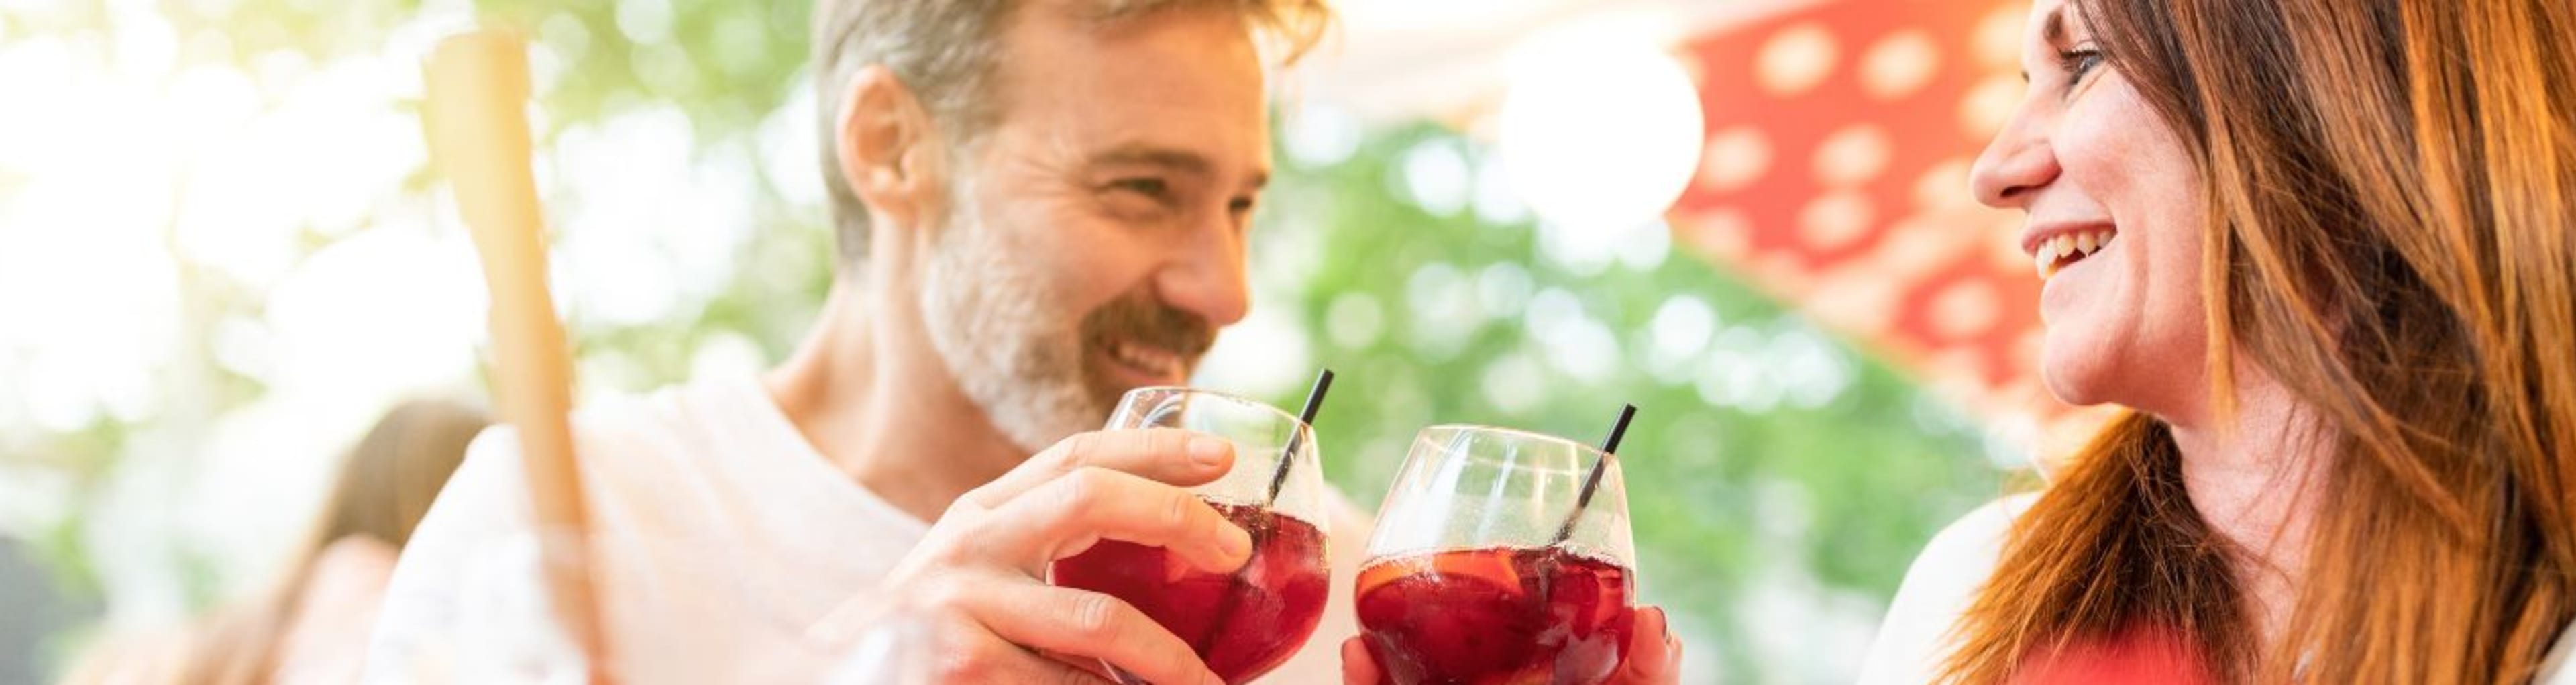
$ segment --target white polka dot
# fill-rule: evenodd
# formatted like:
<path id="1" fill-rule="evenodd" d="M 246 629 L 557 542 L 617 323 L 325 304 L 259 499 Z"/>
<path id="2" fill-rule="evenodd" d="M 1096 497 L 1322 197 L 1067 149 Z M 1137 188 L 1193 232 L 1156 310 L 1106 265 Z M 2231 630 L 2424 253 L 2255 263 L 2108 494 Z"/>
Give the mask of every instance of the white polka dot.
<path id="1" fill-rule="evenodd" d="M 1982 406 L 1988 399 L 1986 380 L 1992 365 L 1982 349 L 1974 347 L 1949 347 L 1940 349 L 1929 357 L 1925 368 L 1933 370 L 1935 381 L 1931 384 L 1934 395 L 1963 405 Z"/>
<path id="2" fill-rule="evenodd" d="M 1936 217 L 1918 215 L 1893 224 L 1881 235 L 1875 245 L 1867 267 L 1874 272 L 1872 277 L 1911 281 L 1926 277 L 1936 268 L 1951 261 L 1955 256 L 1972 245 L 1956 225 Z"/>
<path id="3" fill-rule="evenodd" d="M 1877 125 L 1857 124 L 1835 131 L 1820 142 L 1812 159 L 1813 172 L 1819 183 L 1831 186 L 1845 186 L 1861 184 L 1875 179 L 1885 170 L 1892 155 L 1894 145 L 1889 135 Z"/>
<path id="4" fill-rule="evenodd" d="M 1829 327 L 1866 337 L 1880 337 L 1892 326 L 1902 290 L 1902 283 L 1844 270 L 1831 277 L 1820 279 L 1821 285 L 1802 303 L 1805 310 Z"/>
<path id="5" fill-rule="evenodd" d="M 1938 72 L 1940 55 L 1935 43 L 1926 31 L 1919 29 L 1906 29 L 1882 38 L 1862 56 L 1859 73 L 1864 91 L 1878 99 L 1892 100 L 1912 94 L 1924 86 Z"/>
<path id="6" fill-rule="evenodd" d="M 1991 69 L 2015 70 L 2026 25 L 2029 20 L 2029 8 L 2026 3 L 2006 3 L 1990 11 L 1979 20 L 1973 31 L 1971 48 L 1980 66 Z"/>
<path id="7" fill-rule="evenodd" d="M 1800 212 L 1798 222 L 1798 234 L 1805 245 L 1816 251 L 1833 251 L 1847 247 L 1866 234 L 1875 218 L 1875 210 L 1869 199 L 1861 193 L 1850 191 L 1837 191 L 1811 200 Z"/>
<path id="8" fill-rule="evenodd" d="M 1809 22 L 1784 29 L 1763 44 L 1756 57 L 1756 77 L 1761 86 L 1775 96 L 1794 96 L 1809 90 L 1831 74 L 1838 59 L 1839 48 L 1832 34 L 1821 24 Z"/>
<path id="9" fill-rule="evenodd" d="M 1732 260 L 1742 259 L 1749 252 L 1752 227 L 1751 222 L 1741 210 L 1733 207 L 1722 207 L 1696 214 L 1685 220 L 1688 225 L 1686 239 L 1691 245 L 1709 255 Z"/>
<path id="10" fill-rule="evenodd" d="M 1770 252 L 1753 257 L 1749 261 L 1748 270 L 1755 275 L 1756 281 L 1789 298 L 1802 298 L 1814 288 L 1816 280 L 1802 260 L 1795 252 Z"/>
<path id="11" fill-rule="evenodd" d="M 1773 153 L 1769 137 L 1759 129 L 1749 126 L 1738 126 L 1711 135 L 1706 145 L 1701 167 L 1700 185 L 1703 189 L 1715 192 L 1728 192 L 1739 189 L 1758 179 L 1770 169 Z"/>
<path id="12" fill-rule="evenodd" d="M 2042 362 L 2045 349 L 2045 328 L 2031 327 L 2016 336 L 2009 353 L 2018 369 L 2036 371 Z"/>
<path id="13" fill-rule="evenodd" d="M 1935 332 L 1946 340 L 1965 340 L 1986 332 L 1998 322 L 2001 308 L 2000 297 L 1993 285 L 1985 280 L 1973 278 L 1952 283 L 1935 296 L 1930 304 L 1931 323 Z"/>
<path id="14" fill-rule="evenodd" d="M 2027 86 L 2014 75 L 1997 74 L 1983 79 L 1969 90 L 1962 100 L 1957 114 L 1962 133 L 1972 140 L 1985 141 L 1996 135 L 2009 120 Z"/>
<path id="15" fill-rule="evenodd" d="M 1951 158 L 1934 163 L 1918 176 L 1913 189 L 1913 200 L 1917 207 L 1926 209 L 1955 208 L 1973 204 L 1974 200 L 1969 180 L 1973 162 L 1965 158 Z"/>

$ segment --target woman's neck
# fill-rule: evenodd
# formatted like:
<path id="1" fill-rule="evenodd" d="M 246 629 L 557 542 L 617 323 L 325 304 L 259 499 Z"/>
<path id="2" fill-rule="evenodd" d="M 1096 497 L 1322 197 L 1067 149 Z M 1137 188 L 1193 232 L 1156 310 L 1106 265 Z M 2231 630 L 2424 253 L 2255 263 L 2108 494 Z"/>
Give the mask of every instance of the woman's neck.
<path id="1" fill-rule="evenodd" d="M 2201 411 L 2197 421 L 2167 420 L 2181 455 L 2181 475 L 2193 506 L 2214 534 L 2235 544 L 2244 554 L 2236 567 L 2258 635 L 2276 637 L 2294 603 L 2305 560 L 2310 526 L 2319 501 L 2332 450 L 2314 410 L 2260 369 L 2240 368 L 2235 382 L 2236 409 L 2232 418 Z"/>

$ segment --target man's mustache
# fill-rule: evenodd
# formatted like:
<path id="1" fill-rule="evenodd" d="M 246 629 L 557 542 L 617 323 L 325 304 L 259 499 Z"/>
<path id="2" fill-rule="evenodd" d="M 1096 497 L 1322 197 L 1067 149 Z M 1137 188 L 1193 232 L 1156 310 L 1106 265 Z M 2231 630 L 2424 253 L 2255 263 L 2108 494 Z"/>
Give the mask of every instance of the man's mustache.
<path id="1" fill-rule="evenodd" d="M 1107 303 L 1086 316 L 1083 325 L 1086 340 L 1096 345 L 1114 341 L 1124 341 L 1158 347 L 1194 362 L 1213 346 L 1216 328 L 1204 318 L 1166 305 L 1149 293 L 1134 292 Z"/>

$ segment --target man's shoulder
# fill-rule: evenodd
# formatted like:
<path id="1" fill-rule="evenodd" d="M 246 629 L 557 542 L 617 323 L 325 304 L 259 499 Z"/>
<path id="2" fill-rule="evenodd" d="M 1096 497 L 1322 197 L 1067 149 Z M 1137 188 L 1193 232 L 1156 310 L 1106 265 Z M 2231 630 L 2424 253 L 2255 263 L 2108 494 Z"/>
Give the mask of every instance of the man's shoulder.
<path id="1" fill-rule="evenodd" d="M 726 426 L 760 418 L 760 410 L 775 411 L 754 380 L 731 377 L 697 380 L 641 393 L 611 395 L 594 401 L 575 412 L 572 419 L 576 439 L 603 444 L 650 447 L 702 442 L 709 434 L 723 432 Z"/>
<path id="2" fill-rule="evenodd" d="M 589 399 L 569 417 L 575 446 L 582 455 L 617 454 L 617 459 L 584 460 L 584 472 L 616 464 L 633 463 L 637 455 L 680 454 L 706 448 L 725 431 L 723 424 L 742 422 L 740 416 L 760 409 L 742 405 L 748 400 L 764 398 L 745 395 L 758 389 L 754 381 L 726 378 L 673 385 L 641 393 L 623 393 Z M 520 459 L 515 426 L 500 424 L 486 430 L 473 441 L 467 459 L 515 463 Z"/>
<path id="3" fill-rule="evenodd" d="M 2003 497 L 1970 511 L 1936 534 L 1912 563 L 1865 659 L 1860 683 L 1926 683 L 1946 656 L 1952 626 L 1972 601 L 1996 565 L 2014 520 L 2038 498 L 2037 492 Z"/>

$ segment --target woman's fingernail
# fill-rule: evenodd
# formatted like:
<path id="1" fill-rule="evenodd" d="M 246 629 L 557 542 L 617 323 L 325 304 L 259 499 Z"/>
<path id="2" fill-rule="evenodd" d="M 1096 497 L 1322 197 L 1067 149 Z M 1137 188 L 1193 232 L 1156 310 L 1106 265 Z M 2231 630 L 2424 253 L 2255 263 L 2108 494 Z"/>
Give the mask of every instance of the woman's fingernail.
<path id="1" fill-rule="evenodd" d="M 1231 446 L 1225 441 L 1217 438 L 1205 436 L 1193 436 L 1189 440 L 1186 448 L 1190 459 L 1203 466 L 1217 466 L 1231 450 Z"/>

